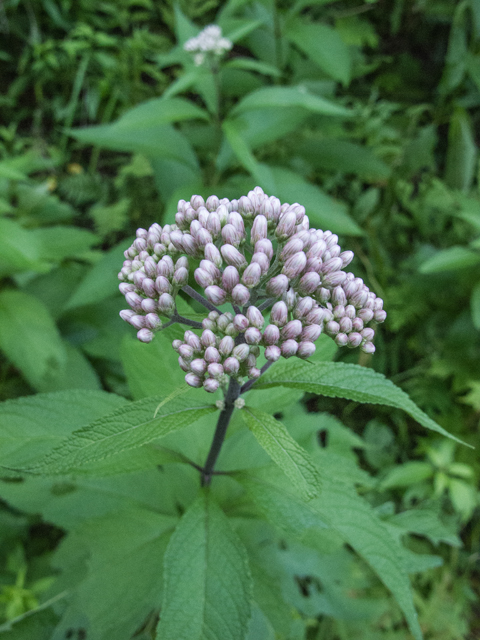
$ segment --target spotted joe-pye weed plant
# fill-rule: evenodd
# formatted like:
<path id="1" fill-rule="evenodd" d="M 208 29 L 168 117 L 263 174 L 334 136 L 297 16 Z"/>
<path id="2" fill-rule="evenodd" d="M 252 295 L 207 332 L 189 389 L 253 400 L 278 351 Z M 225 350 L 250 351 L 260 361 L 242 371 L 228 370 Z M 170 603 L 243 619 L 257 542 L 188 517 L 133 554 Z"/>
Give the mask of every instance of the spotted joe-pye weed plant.
<path id="1" fill-rule="evenodd" d="M 402 409 L 425 427 L 450 435 L 418 408 L 402 390 L 369 367 L 330 361 L 337 345 L 373 354 L 375 327 L 386 319 L 382 300 L 348 269 L 354 253 L 340 248 L 336 234 L 310 227 L 303 205 L 282 203 L 258 187 L 236 201 L 195 195 L 189 201 L 179 200 L 175 224 L 139 229 L 118 276 L 128 307 L 119 314 L 138 331 L 140 358 L 138 379 L 151 385 L 155 370 L 163 372 L 152 382 L 159 394 L 130 402 L 112 393 L 77 390 L 47 394 L 2 403 L 2 419 L 14 435 L 9 437 L 9 471 L 18 482 L 6 484 L 1 495 L 18 508 L 42 512 L 49 521 L 69 531 L 53 557 L 60 576 L 47 593 L 38 615 L 47 616 L 55 640 L 77 636 L 100 640 L 144 638 L 163 640 L 305 640 L 317 632 L 320 619 L 351 621 L 388 615 L 391 626 L 407 625 L 414 638 L 421 638 L 408 575 L 438 564 L 438 556 L 414 553 L 408 546 L 409 533 L 423 535 L 433 542 L 456 543 L 432 511 L 401 518 L 375 502 L 375 479 L 359 466 L 353 450 L 366 444 L 329 414 L 308 413 L 301 401 L 305 392 Z M 321 446 L 319 431 L 327 435 L 329 446 Z"/>

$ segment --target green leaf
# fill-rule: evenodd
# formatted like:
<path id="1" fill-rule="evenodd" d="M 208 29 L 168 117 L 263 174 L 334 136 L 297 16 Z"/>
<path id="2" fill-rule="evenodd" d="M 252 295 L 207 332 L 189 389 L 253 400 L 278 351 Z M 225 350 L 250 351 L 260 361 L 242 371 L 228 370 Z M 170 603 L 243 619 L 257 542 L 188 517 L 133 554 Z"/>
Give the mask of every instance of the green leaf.
<path id="1" fill-rule="evenodd" d="M 396 466 L 390 470 L 380 484 L 382 490 L 400 487 L 407 487 L 413 484 L 416 484 L 433 477 L 434 470 L 431 464 L 427 462 L 417 461 L 410 461 L 404 464 Z"/>
<path id="2" fill-rule="evenodd" d="M 225 68 L 232 68 L 253 71 L 255 71 L 261 74 L 276 77 L 280 77 L 281 73 L 278 68 L 272 65 L 250 58 L 237 57 L 230 60 L 225 63 Z"/>
<path id="3" fill-rule="evenodd" d="M 280 109 L 291 107 L 300 107 L 317 114 L 334 116 L 349 117 L 353 115 L 351 111 L 330 101 L 311 93 L 304 87 L 300 85 L 295 87 L 265 87 L 251 93 L 241 100 L 232 110 L 232 115 L 238 115 L 247 111 L 257 109 L 274 107 Z"/>
<path id="4" fill-rule="evenodd" d="M 118 294 L 118 273 L 122 266 L 124 258 L 123 252 L 130 246 L 131 241 L 124 241 L 106 252 L 100 260 L 92 267 L 88 271 L 65 304 L 64 311 L 91 304 L 98 303 L 108 298 Z"/>
<path id="5" fill-rule="evenodd" d="M 191 424 L 201 417 L 218 409 L 213 405 L 199 402 L 198 395 L 187 388 L 181 388 L 176 395 L 165 398 L 150 398 L 131 403 L 75 432 L 41 461 L 28 470 L 34 473 L 47 474 L 72 473 L 76 468 L 94 461 L 103 459 L 125 450 L 138 447 Z"/>
<path id="6" fill-rule="evenodd" d="M 473 267 L 480 263 L 480 252 L 476 252 L 459 245 L 439 251 L 420 265 L 419 272 L 426 274 L 435 273 L 466 268 Z"/>
<path id="7" fill-rule="evenodd" d="M 25 397 L 0 403 L 0 464 L 8 466 L 28 466 L 46 454 L 73 431 L 127 404 L 126 400 L 119 396 L 101 391 L 79 390 L 71 390 Z"/>
<path id="8" fill-rule="evenodd" d="M 296 150 L 317 168 L 356 174 L 367 179 L 384 180 L 388 178 L 391 172 L 390 167 L 374 155 L 370 149 L 364 146 L 345 140 L 331 138 L 329 139 L 309 139 L 299 145 Z"/>
<path id="9" fill-rule="evenodd" d="M 86 522 L 70 534 L 61 544 L 54 557 L 54 563 L 62 572 L 62 583 L 70 581 L 70 591 L 73 595 L 53 638 L 68 638 L 68 629 L 83 627 L 87 636 L 101 640 L 128 640 L 144 623 L 151 612 L 159 609 L 162 595 L 162 582 L 161 567 L 167 543 L 178 518 L 160 514 L 146 509 L 132 507 L 101 518 L 96 518 Z M 78 558 L 79 550 L 89 560 L 72 563 L 72 558 Z"/>
<path id="10" fill-rule="evenodd" d="M 298 20 L 289 25 L 285 34 L 288 40 L 292 42 L 327 74 L 347 86 L 351 76 L 351 60 L 349 51 L 337 31 L 323 24 L 314 24 L 302 22 Z"/>
<path id="11" fill-rule="evenodd" d="M 472 319 L 474 325 L 476 329 L 480 330 L 480 282 L 477 282 L 472 291 L 471 296 L 470 303 Z"/>
<path id="12" fill-rule="evenodd" d="M 226 517 L 209 494 L 199 496 L 183 516 L 170 540 L 164 559 L 164 595 L 157 635 L 158 640 L 241 640 L 245 638 L 251 611 L 252 586 L 246 551 Z"/>
<path id="13" fill-rule="evenodd" d="M 90 231 L 78 227 L 56 226 L 36 229 L 31 232 L 39 242 L 39 247 L 40 257 L 44 260 L 55 262 L 60 262 L 68 257 L 78 256 L 88 251 L 91 247 L 99 242 L 99 237 Z"/>
<path id="14" fill-rule="evenodd" d="M 314 364 L 306 362 L 296 362 L 292 360 L 270 368 L 255 385 L 254 388 L 268 388 L 278 386 L 284 386 L 292 388 L 300 388 L 306 391 L 329 397 L 339 397 L 363 403 L 380 404 L 396 408 L 402 409 L 418 422 L 425 427 L 463 444 L 466 444 L 449 433 L 425 414 L 410 398 L 406 393 L 381 374 L 371 369 L 352 364 L 326 362 Z"/>
<path id="15" fill-rule="evenodd" d="M 41 261 L 41 249 L 39 241 L 34 232 L 25 229 L 15 221 L 4 218 L 0 218 L 0 277 L 9 275 L 24 271 L 36 271 L 43 272 L 48 271 L 49 266 Z"/>
<path id="16" fill-rule="evenodd" d="M 66 366 L 67 356 L 64 345 L 57 328 L 48 310 L 41 301 L 35 297 L 21 291 L 5 290 L 0 295 L 0 347 L 15 366 L 19 368 L 27 381 L 38 390 L 43 390 L 57 375 Z"/>
<path id="17" fill-rule="evenodd" d="M 343 483 L 341 471 L 336 463 L 329 464 L 327 456 L 323 456 L 324 469 L 322 493 L 320 497 L 303 504 L 293 492 L 291 486 L 280 477 L 277 472 L 267 469 L 255 472 L 255 476 L 245 477 L 242 481 L 249 495 L 272 522 L 277 526 L 292 532 L 296 531 L 297 536 L 308 541 L 306 528 L 313 529 L 329 526 L 368 563 L 395 598 L 407 619 L 411 632 L 417 640 L 421 640 L 422 636 L 413 604 L 411 589 L 403 561 L 403 549 L 387 528 L 376 515 L 369 504 L 356 494 L 355 490 Z"/>
<path id="18" fill-rule="evenodd" d="M 465 192 L 469 189 L 473 181 L 476 163 L 477 153 L 477 149 L 471 123 L 470 116 L 466 110 L 458 108 L 452 116 L 450 123 L 448 138 L 448 145 L 445 170 L 445 180 L 448 186 L 455 189 L 459 189 Z"/>
<path id="19" fill-rule="evenodd" d="M 313 498 L 319 493 L 321 482 L 320 475 L 315 467 L 308 454 L 290 435 L 284 425 L 271 416 L 254 408 L 246 406 L 241 413 L 248 427 L 252 432 L 259 443 L 299 490 L 307 499 Z"/>

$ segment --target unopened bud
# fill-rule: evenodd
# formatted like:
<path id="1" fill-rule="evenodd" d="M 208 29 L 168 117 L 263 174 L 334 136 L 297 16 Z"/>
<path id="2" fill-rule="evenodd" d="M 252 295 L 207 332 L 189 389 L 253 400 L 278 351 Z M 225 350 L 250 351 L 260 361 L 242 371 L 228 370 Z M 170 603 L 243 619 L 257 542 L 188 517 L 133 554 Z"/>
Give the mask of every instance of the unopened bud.
<path id="1" fill-rule="evenodd" d="M 386 312 L 384 310 L 380 309 L 374 312 L 374 318 L 377 323 L 381 323 L 384 322 L 387 316 Z"/>
<path id="2" fill-rule="evenodd" d="M 216 344 L 216 336 L 211 330 L 207 329 L 202 332 L 202 334 L 200 338 L 201 344 L 206 348 L 217 345 Z"/>
<path id="3" fill-rule="evenodd" d="M 288 212 L 281 217 L 277 226 L 275 233 L 276 237 L 282 240 L 286 239 L 294 233 L 296 222 L 296 216 L 294 212 Z"/>
<path id="4" fill-rule="evenodd" d="M 221 247 L 221 253 L 226 263 L 230 265 L 234 266 L 238 269 L 242 269 L 248 264 L 243 254 L 235 247 L 230 244 L 226 244 Z"/>
<path id="5" fill-rule="evenodd" d="M 222 289 L 216 285 L 212 285 L 205 288 L 205 294 L 207 298 L 212 304 L 216 305 L 220 305 L 224 303 L 226 299 L 226 292 Z"/>
<path id="6" fill-rule="evenodd" d="M 293 339 L 289 339 L 281 344 L 281 352 L 283 357 L 288 358 L 293 356 L 297 353 L 299 344 Z"/>
<path id="7" fill-rule="evenodd" d="M 255 253 L 265 253 L 270 261 L 273 256 L 273 249 L 272 242 L 268 239 L 262 239 L 255 243 L 254 249 Z"/>
<path id="8" fill-rule="evenodd" d="M 248 307 L 246 312 L 246 316 L 251 326 L 261 329 L 263 326 L 265 321 L 263 315 L 259 309 L 252 305 Z"/>
<path id="9" fill-rule="evenodd" d="M 345 316 L 339 320 L 340 331 L 347 334 L 351 331 L 352 331 L 352 320 Z"/>
<path id="10" fill-rule="evenodd" d="M 240 367 L 239 360 L 235 357 L 228 357 L 223 364 L 224 370 L 224 372 L 228 374 L 229 375 L 236 375 L 238 372 Z"/>
<path id="11" fill-rule="evenodd" d="M 265 357 L 268 361 L 273 362 L 275 362 L 281 357 L 282 353 L 279 347 L 275 345 L 269 345 L 265 350 Z"/>
<path id="12" fill-rule="evenodd" d="M 203 378 L 193 373 L 187 373 L 185 377 L 185 380 L 189 386 L 196 388 L 198 388 L 202 387 L 203 383 Z"/>
<path id="13" fill-rule="evenodd" d="M 307 341 L 303 341 L 299 344 L 298 349 L 296 354 L 298 358 L 306 359 L 313 355 L 316 350 L 315 343 Z"/>
<path id="14" fill-rule="evenodd" d="M 249 322 L 248 318 L 244 315 L 240 314 L 235 315 L 235 316 L 233 320 L 233 324 L 236 329 L 240 332 L 244 332 L 249 326 Z"/>
<path id="15" fill-rule="evenodd" d="M 282 271 L 288 278 L 294 278 L 301 274 L 304 269 L 306 265 L 307 259 L 305 253 L 301 251 L 295 254 L 286 260 L 285 264 Z"/>
<path id="16" fill-rule="evenodd" d="M 212 243 L 205 245 L 204 251 L 205 259 L 211 261 L 219 269 L 222 265 L 223 261 L 220 252 L 216 246 Z"/>
<path id="17" fill-rule="evenodd" d="M 210 286 L 214 284 L 214 278 L 208 272 L 203 269 L 199 267 L 194 271 L 194 277 L 196 281 L 199 286 L 205 289 Z"/>
<path id="18" fill-rule="evenodd" d="M 203 376 L 205 373 L 207 369 L 207 364 L 203 358 L 198 358 L 193 360 L 190 364 L 190 368 L 193 373 L 199 376 Z"/>
<path id="19" fill-rule="evenodd" d="M 226 335 L 220 342 L 218 348 L 219 351 L 222 356 L 229 356 L 232 352 L 235 345 L 234 339 L 230 336 Z"/>
<path id="20" fill-rule="evenodd" d="M 348 343 L 348 336 L 344 333 L 338 333 L 334 338 L 336 344 L 340 347 L 346 346 Z"/>
<path id="21" fill-rule="evenodd" d="M 301 239 L 297 237 L 293 237 L 288 240 L 283 249 L 280 256 L 282 261 L 286 261 L 290 257 L 303 250 L 304 248 L 304 244 Z"/>
<path id="22" fill-rule="evenodd" d="M 251 234 L 251 242 L 253 246 L 259 241 L 263 239 L 267 238 L 268 232 L 268 227 L 267 218 L 263 215 L 258 215 L 254 220 L 252 227 Z"/>
<path id="23" fill-rule="evenodd" d="M 284 301 L 279 301 L 273 305 L 271 312 L 270 319 L 271 323 L 279 327 L 283 327 L 287 323 L 288 317 L 288 310 L 287 306 Z"/>
<path id="24" fill-rule="evenodd" d="M 346 267 L 347 265 L 351 263 L 354 257 L 354 255 L 353 251 L 345 251 L 341 253 L 340 254 L 339 256 L 342 260 L 342 268 Z"/>
<path id="25" fill-rule="evenodd" d="M 259 282 L 262 274 L 262 271 L 260 265 L 254 262 L 247 266 L 243 274 L 242 279 L 243 284 L 249 288 L 256 286 Z"/>
<path id="26" fill-rule="evenodd" d="M 373 354 L 375 351 L 375 347 L 373 343 L 371 342 L 366 342 L 361 346 L 361 350 L 366 353 L 369 354 Z"/>
<path id="27" fill-rule="evenodd" d="M 222 365 L 216 362 L 215 362 L 208 365 L 208 369 L 207 370 L 209 375 L 213 378 L 218 378 L 223 375 L 224 375 L 224 369 Z"/>
<path id="28" fill-rule="evenodd" d="M 221 229 L 221 234 L 224 242 L 228 245 L 232 245 L 238 247 L 241 241 L 242 237 L 236 228 L 231 224 L 227 224 Z"/>
<path id="29" fill-rule="evenodd" d="M 154 337 L 154 335 L 152 331 L 146 328 L 141 328 L 137 333 L 137 337 L 141 342 L 148 343 L 152 341 Z"/>
<path id="30" fill-rule="evenodd" d="M 163 293 L 159 298 L 158 303 L 158 308 L 161 313 L 165 315 L 169 315 L 173 312 L 175 305 L 174 299 L 171 295 L 167 293 Z"/>
<path id="31" fill-rule="evenodd" d="M 176 270 L 173 277 L 173 282 L 176 286 L 181 287 L 185 286 L 188 282 L 188 271 L 185 267 L 181 267 L 177 269 Z"/>
<path id="32" fill-rule="evenodd" d="M 304 327 L 301 333 L 301 340 L 309 342 L 315 342 L 321 334 L 322 330 L 322 326 L 317 324 L 314 324 Z"/>
<path id="33" fill-rule="evenodd" d="M 327 322 L 325 326 L 325 330 L 329 335 L 334 336 L 340 331 L 340 327 L 338 322 L 332 320 L 328 322 Z"/>
<path id="34" fill-rule="evenodd" d="M 285 339 L 293 339 L 299 336 L 302 332 L 302 324 L 300 320 L 296 319 L 289 322 L 282 328 L 281 335 Z"/>
<path id="35" fill-rule="evenodd" d="M 360 333 L 356 332 L 351 332 L 348 336 L 348 341 L 347 346 L 351 348 L 355 348 L 359 346 L 362 343 L 363 339 Z"/>
<path id="36" fill-rule="evenodd" d="M 143 311 L 148 314 L 149 313 L 154 313 L 157 309 L 157 305 L 156 301 L 150 298 L 145 298 L 147 299 L 142 300 L 141 306 L 142 310 Z"/>
<path id="37" fill-rule="evenodd" d="M 250 293 L 247 287 L 243 284 L 239 284 L 234 287 L 231 294 L 233 302 L 239 306 L 243 306 L 248 303 L 250 297 Z"/>
<path id="38" fill-rule="evenodd" d="M 320 278 L 319 274 L 313 271 L 311 271 L 302 276 L 298 284 L 298 290 L 301 295 L 306 295 L 314 293 L 318 287 L 320 283 Z"/>
<path id="39" fill-rule="evenodd" d="M 335 287 L 342 284 L 345 280 L 346 276 L 346 273 L 342 271 L 335 271 L 337 272 L 330 273 L 322 277 L 322 282 L 324 286 L 329 287 Z"/>
<path id="40" fill-rule="evenodd" d="M 234 266 L 227 266 L 224 271 L 222 275 L 222 283 L 223 287 L 227 292 L 231 292 L 236 285 L 239 284 L 240 278 L 238 271 Z"/>
<path id="41" fill-rule="evenodd" d="M 267 295 L 277 297 L 281 296 L 288 288 L 289 284 L 289 281 L 286 275 L 281 274 L 272 278 L 267 282 L 266 289 Z"/>
<path id="42" fill-rule="evenodd" d="M 220 203 L 219 199 L 216 195 L 212 195 L 207 198 L 205 205 L 207 209 L 211 212 L 215 211 L 220 205 Z"/>
<path id="43" fill-rule="evenodd" d="M 263 335 L 263 342 L 265 346 L 273 345 L 277 343 L 280 337 L 280 332 L 277 326 L 273 324 L 269 324 L 265 329 Z"/>
<path id="44" fill-rule="evenodd" d="M 193 195 L 190 200 L 190 203 L 193 209 L 198 210 L 200 206 L 204 206 L 205 202 L 202 196 L 198 195 Z"/>
<path id="45" fill-rule="evenodd" d="M 248 357 L 250 350 L 248 345 L 244 343 L 244 344 L 237 345 L 233 350 L 232 354 L 239 362 L 243 362 Z"/>
<path id="46" fill-rule="evenodd" d="M 141 308 L 141 304 L 143 299 L 141 296 L 134 292 L 128 292 L 125 296 L 125 297 L 127 304 L 135 310 L 140 310 Z"/>
<path id="47" fill-rule="evenodd" d="M 262 334 L 259 329 L 258 329 L 254 327 L 249 327 L 245 332 L 245 340 L 247 344 L 251 345 L 255 345 L 259 344 L 262 338 Z"/>
<path id="48" fill-rule="evenodd" d="M 256 263 L 260 265 L 262 275 L 266 273 L 268 270 L 270 266 L 270 261 L 268 257 L 265 253 L 259 252 L 257 252 L 252 256 L 251 263 Z"/>

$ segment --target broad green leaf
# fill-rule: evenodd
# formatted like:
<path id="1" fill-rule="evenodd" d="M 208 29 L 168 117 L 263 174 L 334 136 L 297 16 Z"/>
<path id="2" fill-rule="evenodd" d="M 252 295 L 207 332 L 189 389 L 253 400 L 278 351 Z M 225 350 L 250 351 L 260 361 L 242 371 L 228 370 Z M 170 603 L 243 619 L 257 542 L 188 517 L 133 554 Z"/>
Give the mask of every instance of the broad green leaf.
<path id="1" fill-rule="evenodd" d="M 281 73 L 278 68 L 272 65 L 250 58 L 237 57 L 227 62 L 223 65 L 227 68 L 232 68 L 255 71 L 261 74 L 276 77 L 280 77 Z"/>
<path id="2" fill-rule="evenodd" d="M 119 396 L 102 391 L 80 390 L 71 390 L 25 397 L 0 403 L 0 464 L 7 466 L 29 466 L 46 454 L 73 431 L 127 404 L 126 400 Z"/>
<path id="3" fill-rule="evenodd" d="M 185 375 L 178 365 L 178 355 L 172 346 L 172 340 L 183 337 L 185 329 L 175 325 L 157 333 L 154 340 L 147 345 L 140 342 L 133 335 L 124 339 L 121 346 L 121 354 L 122 362 L 127 378 L 128 385 L 134 399 L 139 399 L 160 394 L 165 397 L 172 393 L 175 389 L 184 384 Z"/>
<path id="4" fill-rule="evenodd" d="M 37 390 L 43 390 L 62 370 L 66 366 L 67 356 L 65 347 L 57 328 L 48 310 L 41 301 L 35 297 L 21 291 L 5 290 L 0 295 L 0 348 L 14 365 L 19 368 L 27 381 Z"/>
<path id="5" fill-rule="evenodd" d="M 51 607 L 43 608 L 41 605 L 37 610 L 28 612 L 20 617 L 5 623 L 0 626 L 0 633 L 3 640 L 39 640 L 51 640 L 53 631 L 58 620 L 58 616 L 53 611 Z"/>
<path id="6" fill-rule="evenodd" d="M 199 496 L 183 516 L 171 538 L 165 554 L 164 567 L 164 595 L 157 635 L 158 640 L 244 640 L 247 631 L 251 612 L 252 586 L 246 551 L 237 535 L 233 530 L 228 520 L 209 494 Z"/>
<path id="7" fill-rule="evenodd" d="M 118 293 L 118 273 L 122 267 L 124 258 L 123 252 L 130 246 L 131 241 L 124 241 L 106 252 L 100 260 L 92 267 L 91 267 L 72 294 L 66 303 L 64 309 L 65 311 L 86 305 L 98 303 Z"/>
<path id="8" fill-rule="evenodd" d="M 409 532 L 424 536 L 436 545 L 442 542 L 458 548 L 462 546 L 461 539 L 442 523 L 437 513 L 431 510 L 423 508 L 416 508 L 396 514 L 387 519 L 388 525 L 394 527 L 403 532 Z"/>
<path id="9" fill-rule="evenodd" d="M 295 87 L 265 87 L 251 93 L 244 98 L 236 105 L 232 111 L 232 115 L 238 115 L 249 110 L 274 107 L 280 109 L 288 107 L 300 107 L 317 114 L 347 117 L 351 116 L 352 112 L 345 108 L 330 101 L 311 93 L 304 86 L 297 86 Z"/>
<path id="10" fill-rule="evenodd" d="M 36 229 L 31 232 L 35 237 L 39 244 L 39 250 L 40 256 L 43 260 L 55 262 L 59 262 L 68 257 L 78 256 L 88 251 L 91 247 L 99 242 L 99 237 L 90 231 L 78 227 L 56 226 L 42 228 Z"/>
<path id="11" fill-rule="evenodd" d="M 328 464 L 328 456 L 323 456 L 324 470 L 322 495 L 303 505 L 291 488 L 276 471 L 266 469 L 242 480 L 248 494 L 271 521 L 277 526 L 295 533 L 307 542 L 306 530 L 329 526 L 368 563 L 395 598 L 407 619 L 411 632 L 417 640 L 421 640 L 422 636 L 413 604 L 411 589 L 403 560 L 404 556 L 403 549 L 365 500 L 358 496 L 354 489 L 345 484 L 337 464 Z"/>
<path id="12" fill-rule="evenodd" d="M 72 585 L 70 602 L 51 640 L 65 638 L 71 628 L 84 628 L 87 636 L 101 640 L 128 640 L 144 623 L 151 612 L 160 608 L 162 593 L 162 576 L 161 567 L 166 546 L 177 521 L 175 517 L 167 516 L 144 509 L 132 507 L 105 517 L 89 520 L 72 532 L 61 544 L 54 558 L 54 563 L 62 572 L 62 586 L 69 580 Z M 71 562 L 80 548 L 88 559 L 81 567 Z"/>
<path id="13" fill-rule="evenodd" d="M 292 388 L 300 388 L 306 391 L 330 397 L 339 397 L 363 403 L 380 404 L 401 409 L 425 427 L 463 444 L 461 440 L 450 434 L 423 412 L 410 398 L 406 393 L 381 374 L 371 369 L 352 364 L 326 362 L 314 364 L 293 360 L 270 368 L 255 385 L 254 388 L 266 388 L 278 386 L 284 386 Z"/>
<path id="14" fill-rule="evenodd" d="M 303 142 L 297 147 L 297 151 L 317 168 L 356 174 L 367 179 L 384 180 L 388 178 L 391 172 L 390 167 L 374 155 L 372 151 L 366 147 L 346 140 L 330 138 L 310 139 Z"/>
<path id="15" fill-rule="evenodd" d="M 227 19 L 224 19 L 219 25 L 222 29 L 225 36 L 234 43 L 238 42 L 254 31 L 263 24 L 263 20 L 255 20 L 240 18 L 231 18 Z"/>
<path id="16" fill-rule="evenodd" d="M 257 409 L 246 406 L 242 411 L 242 415 L 248 427 L 252 432 L 259 443 L 274 461 L 290 479 L 299 490 L 307 499 L 315 497 L 319 492 L 321 484 L 321 478 L 308 453 L 292 438 L 283 424 L 271 416 Z"/>
<path id="17" fill-rule="evenodd" d="M 351 75 L 351 60 L 349 51 L 337 31 L 327 25 L 315 23 L 315 24 L 302 22 L 298 20 L 290 24 L 286 31 L 286 38 L 292 42 L 326 73 L 336 80 L 341 81 L 344 85 L 348 85 Z"/>
<path id="18" fill-rule="evenodd" d="M 15 221 L 5 218 L 0 218 L 0 277 L 9 275 L 24 271 L 33 271 L 44 272 L 49 270 L 49 265 L 42 261 L 41 256 L 41 248 L 40 243 L 34 232 L 25 229 Z"/>
<path id="19" fill-rule="evenodd" d="M 203 416 L 218 410 L 215 406 L 201 401 L 197 394 L 191 392 L 185 395 L 188 389 L 182 387 L 177 393 L 167 397 L 149 398 L 132 403 L 106 416 L 75 432 L 37 464 L 28 470 L 34 473 L 47 474 L 60 474 L 71 473 L 82 465 L 106 458 L 122 451 L 138 447 L 191 424 Z"/>
<path id="20" fill-rule="evenodd" d="M 363 235 L 363 231 L 349 215 L 345 204 L 332 198 L 326 194 L 318 187 L 308 182 L 292 171 L 279 167 L 268 167 L 275 181 L 276 188 L 273 193 L 284 202 L 298 202 L 305 206 L 311 225 L 317 228 L 329 229 L 335 233 L 356 236 Z"/>
<path id="21" fill-rule="evenodd" d="M 473 289 L 471 294 L 470 303 L 472 319 L 474 325 L 476 329 L 480 330 L 480 282 L 477 282 Z"/>
<path id="22" fill-rule="evenodd" d="M 422 263 L 419 269 L 421 273 L 429 274 L 430 273 L 436 273 L 453 270 L 474 267 L 480 263 L 480 253 L 459 245 L 447 248 L 438 252 L 433 256 Z"/>
<path id="23" fill-rule="evenodd" d="M 465 192 L 469 189 L 473 181 L 476 163 L 477 151 L 471 121 L 468 113 L 465 109 L 457 108 L 453 115 L 450 122 L 448 138 L 448 145 L 445 170 L 445 180 L 448 186 L 455 189 L 459 189 Z"/>
<path id="24" fill-rule="evenodd" d="M 431 464 L 427 462 L 417 461 L 410 461 L 401 465 L 397 465 L 390 470 L 380 484 L 382 490 L 400 487 L 407 487 L 413 484 L 417 484 L 423 481 L 433 477 L 434 470 Z"/>

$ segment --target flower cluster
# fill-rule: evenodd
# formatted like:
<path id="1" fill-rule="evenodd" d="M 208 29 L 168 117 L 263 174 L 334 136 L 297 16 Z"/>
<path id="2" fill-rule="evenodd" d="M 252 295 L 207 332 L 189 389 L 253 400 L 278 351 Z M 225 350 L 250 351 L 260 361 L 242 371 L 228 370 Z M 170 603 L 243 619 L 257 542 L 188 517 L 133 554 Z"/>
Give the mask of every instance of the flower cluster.
<path id="1" fill-rule="evenodd" d="M 333 338 L 338 346 L 356 347 L 373 354 L 374 325 L 386 319 L 383 303 L 354 273 L 344 271 L 353 258 L 353 251 L 341 251 L 337 236 L 329 231 L 311 229 L 303 206 L 299 204 L 283 204 L 273 196 L 268 197 L 259 186 L 252 191 L 237 200 L 220 199 L 212 194 L 206 201 L 196 194 L 189 201 L 179 200 L 175 224 L 162 227 L 155 223 L 148 231 L 139 228 L 135 242 L 125 253 L 126 260 L 120 273 L 120 288 L 131 308 L 121 312 L 122 318 L 138 329 L 138 339 L 148 343 L 162 325 L 161 316 L 176 319 L 175 297 L 179 290 L 188 288 L 190 261 L 197 260 L 193 276 L 204 295 L 203 302 L 211 311 L 199 326 L 203 331 L 200 337 L 190 330 L 185 333 L 184 341 L 175 341 L 173 345 L 179 354 L 179 362 L 189 384 L 213 392 L 229 377 L 254 379 L 261 374 L 256 363 L 263 347 L 266 360 L 272 362 L 282 357 L 309 358 L 315 351 L 315 342 L 322 332 Z M 216 309 L 230 302 L 233 313 Z M 268 323 L 263 313 L 271 309 Z"/>
<path id="2" fill-rule="evenodd" d="M 233 44 L 228 38 L 222 37 L 222 31 L 220 27 L 216 25 L 209 25 L 198 34 L 198 36 L 190 39 L 184 44 L 184 50 L 194 54 L 194 61 L 197 66 L 202 65 L 208 57 L 214 58 L 220 58 L 223 54 L 231 49 Z"/>

